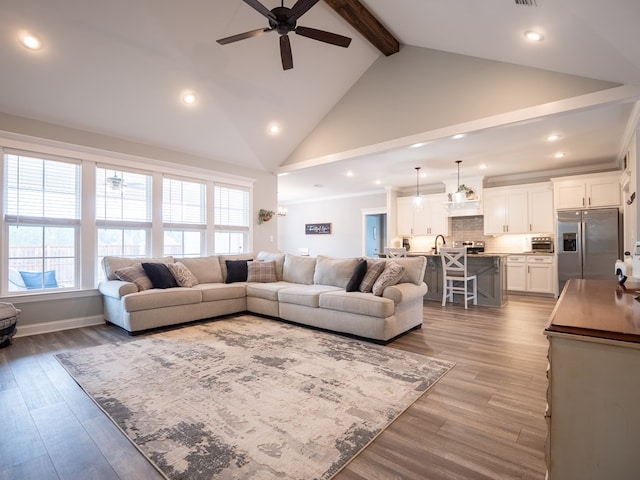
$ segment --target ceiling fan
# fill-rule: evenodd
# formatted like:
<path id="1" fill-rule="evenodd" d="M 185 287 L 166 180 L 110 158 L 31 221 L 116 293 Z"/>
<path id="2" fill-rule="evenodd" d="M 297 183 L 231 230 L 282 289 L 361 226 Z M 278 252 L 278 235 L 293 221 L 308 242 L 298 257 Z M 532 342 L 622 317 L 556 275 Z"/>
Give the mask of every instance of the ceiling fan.
<path id="1" fill-rule="evenodd" d="M 280 36 L 280 50 L 283 70 L 293 69 L 293 61 L 291 47 L 288 33 L 292 32 L 316 40 L 345 48 L 349 46 L 351 38 L 325 31 L 297 25 L 297 20 L 320 0 L 299 0 L 290 8 L 284 6 L 284 0 L 282 0 L 281 6 L 269 10 L 257 0 L 242 0 L 268 19 L 270 27 L 257 29 L 217 40 L 217 43 L 222 45 L 257 36 L 269 32 L 276 31 Z"/>

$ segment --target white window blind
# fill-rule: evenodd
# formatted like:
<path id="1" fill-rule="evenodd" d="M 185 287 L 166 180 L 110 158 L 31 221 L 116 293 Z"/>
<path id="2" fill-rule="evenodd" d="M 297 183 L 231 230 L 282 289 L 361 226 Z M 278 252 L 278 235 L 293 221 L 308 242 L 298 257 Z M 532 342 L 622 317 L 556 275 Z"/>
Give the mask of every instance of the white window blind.
<path id="1" fill-rule="evenodd" d="M 206 221 L 205 218 L 205 193 L 206 189 L 204 184 L 169 178 L 163 178 L 163 221 L 165 228 L 169 226 L 184 225 L 201 225 L 203 229 Z"/>
<path id="2" fill-rule="evenodd" d="M 79 164 L 13 154 L 7 154 L 5 158 L 6 168 L 6 210 L 5 217 L 6 221 L 21 222 L 52 223 L 58 224 L 65 223 L 79 224 L 80 215 L 79 174 Z"/>
<path id="3" fill-rule="evenodd" d="M 151 226 L 151 176 L 143 173 L 109 169 L 98 167 L 96 173 L 96 220 L 104 225 L 110 223 Z"/>
<path id="4" fill-rule="evenodd" d="M 222 227 L 226 228 L 233 227 L 249 227 L 249 194 L 248 190 L 236 187 L 217 185 L 215 187 L 214 210 L 214 220 L 216 227 Z"/>

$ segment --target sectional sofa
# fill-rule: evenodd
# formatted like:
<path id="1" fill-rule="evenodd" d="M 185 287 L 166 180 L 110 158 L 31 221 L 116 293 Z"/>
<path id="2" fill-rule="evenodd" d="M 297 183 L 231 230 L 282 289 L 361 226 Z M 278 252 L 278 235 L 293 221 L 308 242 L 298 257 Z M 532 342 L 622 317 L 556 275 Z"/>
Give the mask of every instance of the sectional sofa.
<path id="1" fill-rule="evenodd" d="M 254 254 L 192 258 L 167 257 L 152 259 L 105 257 L 103 264 L 106 280 L 100 283 L 99 290 L 103 294 L 105 320 L 119 326 L 133 334 L 160 327 L 243 312 L 250 312 L 323 329 L 366 338 L 384 343 L 423 324 L 423 298 L 428 288 L 423 280 L 426 267 L 426 257 L 397 258 L 392 260 L 351 258 L 311 257 L 264 252 Z M 141 273 L 140 265 L 149 274 L 158 268 L 170 271 L 184 286 L 176 286 L 163 277 L 150 283 L 148 278 L 135 278 L 135 272 Z M 176 271 L 185 273 L 186 279 L 179 276 Z"/>

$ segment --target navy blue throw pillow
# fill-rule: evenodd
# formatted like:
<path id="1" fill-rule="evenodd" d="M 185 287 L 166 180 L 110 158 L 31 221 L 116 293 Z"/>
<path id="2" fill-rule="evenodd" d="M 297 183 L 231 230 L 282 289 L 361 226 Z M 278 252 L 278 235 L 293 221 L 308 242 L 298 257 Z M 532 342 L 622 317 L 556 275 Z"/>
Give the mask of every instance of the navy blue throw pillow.
<path id="1" fill-rule="evenodd" d="M 247 281 L 248 275 L 248 260 L 225 260 L 227 269 L 227 275 L 225 283 L 229 283 L 242 282 Z"/>
<path id="2" fill-rule="evenodd" d="M 355 269 L 353 274 L 346 287 L 346 291 L 349 292 L 358 291 L 361 283 L 366 273 L 367 269 L 367 263 L 366 259 L 360 259 Z"/>
<path id="3" fill-rule="evenodd" d="M 142 266 L 146 274 L 149 278 L 154 288 L 163 289 L 177 287 L 179 286 L 173 275 L 167 266 L 162 263 L 142 263 Z"/>

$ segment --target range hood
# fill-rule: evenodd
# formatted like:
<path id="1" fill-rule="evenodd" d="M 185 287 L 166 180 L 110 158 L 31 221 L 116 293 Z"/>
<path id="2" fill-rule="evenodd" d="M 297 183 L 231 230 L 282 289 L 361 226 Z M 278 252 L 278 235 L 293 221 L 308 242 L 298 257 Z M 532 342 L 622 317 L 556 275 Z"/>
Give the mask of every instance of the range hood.
<path id="1" fill-rule="evenodd" d="M 445 181 L 445 188 L 448 200 L 446 204 L 448 217 L 477 216 L 483 214 L 481 198 L 483 189 L 483 177 L 467 177 L 460 181 L 460 186 L 455 178 L 449 181 Z"/>

